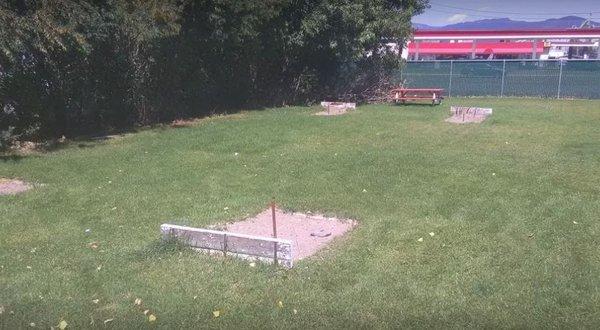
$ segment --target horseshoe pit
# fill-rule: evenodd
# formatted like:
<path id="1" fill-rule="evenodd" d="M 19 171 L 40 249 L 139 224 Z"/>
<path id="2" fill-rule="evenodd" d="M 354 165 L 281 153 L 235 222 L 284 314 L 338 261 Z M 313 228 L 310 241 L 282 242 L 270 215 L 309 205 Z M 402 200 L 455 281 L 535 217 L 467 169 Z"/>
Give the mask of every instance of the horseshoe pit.
<path id="1" fill-rule="evenodd" d="M 356 226 L 357 221 L 346 219 L 340 219 L 319 215 L 285 212 L 273 206 L 254 217 L 248 218 L 241 221 L 228 223 L 221 226 L 224 230 L 205 229 L 166 224 L 161 225 L 161 231 L 164 239 L 176 239 L 202 252 L 223 255 L 229 255 L 249 260 L 255 260 L 270 263 L 274 262 L 282 266 L 291 268 L 294 262 L 309 257 L 325 247 L 337 237 L 342 236 Z"/>
<path id="2" fill-rule="evenodd" d="M 332 116 L 345 114 L 349 110 L 356 110 L 356 103 L 334 102 L 329 102 L 325 101 L 321 102 L 321 106 L 327 110 L 316 113 L 315 115 L 322 116 Z"/>
<path id="3" fill-rule="evenodd" d="M 32 188 L 31 185 L 23 181 L 15 179 L 0 178 L 0 195 L 13 195 L 17 194 L 22 193 Z"/>
<path id="4" fill-rule="evenodd" d="M 451 117 L 445 120 L 446 122 L 458 124 L 469 123 L 480 123 L 486 120 L 492 114 L 493 110 L 490 108 L 464 107 L 459 107 L 451 106 Z"/>

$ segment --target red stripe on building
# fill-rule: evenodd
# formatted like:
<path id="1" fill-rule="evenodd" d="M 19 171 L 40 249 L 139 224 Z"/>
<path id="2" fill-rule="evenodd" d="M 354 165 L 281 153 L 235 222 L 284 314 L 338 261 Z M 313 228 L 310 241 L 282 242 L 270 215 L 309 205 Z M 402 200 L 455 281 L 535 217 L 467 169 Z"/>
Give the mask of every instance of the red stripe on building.
<path id="1" fill-rule="evenodd" d="M 483 54 L 487 55 L 492 54 L 531 54 L 534 50 L 534 42 L 496 42 L 492 43 L 486 42 L 477 42 L 475 45 L 475 54 Z M 471 54 L 473 51 L 473 43 L 471 42 L 452 43 L 426 42 L 419 42 L 418 49 L 418 53 L 424 55 L 428 54 L 451 55 L 458 55 Z M 535 45 L 535 53 L 541 53 L 544 51 L 544 42 L 537 42 Z M 413 42 L 409 44 L 409 54 L 417 54 L 417 43 Z"/>

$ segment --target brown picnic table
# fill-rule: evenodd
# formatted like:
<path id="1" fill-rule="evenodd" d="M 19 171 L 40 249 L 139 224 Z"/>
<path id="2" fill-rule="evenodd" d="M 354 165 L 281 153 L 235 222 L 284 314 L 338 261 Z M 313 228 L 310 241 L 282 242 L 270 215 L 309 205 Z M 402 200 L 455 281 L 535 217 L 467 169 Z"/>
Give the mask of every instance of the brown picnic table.
<path id="1" fill-rule="evenodd" d="M 421 88 L 417 89 L 411 88 L 395 88 L 390 91 L 390 97 L 395 103 L 399 103 L 403 104 L 407 101 L 430 101 L 432 105 L 441 104 L 443 99 L 444 89 L 430 88 Z"/>

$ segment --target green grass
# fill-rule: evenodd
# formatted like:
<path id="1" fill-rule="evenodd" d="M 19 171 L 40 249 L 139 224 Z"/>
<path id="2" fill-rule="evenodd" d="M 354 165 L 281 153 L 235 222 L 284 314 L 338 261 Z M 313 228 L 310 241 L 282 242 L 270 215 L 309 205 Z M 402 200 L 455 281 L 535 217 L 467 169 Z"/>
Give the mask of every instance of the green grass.
<path id="1" fill-rule="evenodd" d="M 17 177 L 45 185 L 19 196 L 0 196 L 0 304 L 5 308 L 0 317 L 0 328 L 27 327 L 32 321 L 39 327 L 56 326 L 63 318 L 72 327 L 104 327 L 103 320 L 115 319 L 105 326 L 118 328 L 173 327 L 240 328 L 476 327 L 539 328 L 560 327 L 599 328 L 600 322 L 600 102 L 527 99 L 450 99 L 441 106 L 365 106 L 348 115 L 336 117 L 311 116 L 315 108 L 282 108 L 208 119 L 193 128 L 153 129 L 105 142 L 71 143 L 68 147 L 47 154 L 0 160 L 0 177 Z M 251 269 L 246 261 L 208 257 L 160 242 L 159 224 L 172 221 L 200 227 L 261 212 L 272 198 L 288 210 L 313 211 L 357 219 L 360 225 L 348 235 L 288 272 L 261 265 Z M 449 104 L 494 107 L 494 115 L 481 125 L 453 125 L 444 122 Z M 159 319 L 151 324 L 142 312 L 147 308 Z M 99 242 L 99 249 L 88 248 L 89 242 Z M 133 305 L 136 298 L 143 299 L 143 307 Z M 213 319 L 212 310 L 221 310 L 221 316 Z"/>

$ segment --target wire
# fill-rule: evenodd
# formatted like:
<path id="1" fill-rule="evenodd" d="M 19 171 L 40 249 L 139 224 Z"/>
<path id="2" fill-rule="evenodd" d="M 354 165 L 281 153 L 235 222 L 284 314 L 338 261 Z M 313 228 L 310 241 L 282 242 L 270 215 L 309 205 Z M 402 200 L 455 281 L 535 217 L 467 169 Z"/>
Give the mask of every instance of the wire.
<path id="1" fill-rule="evenodd" d="M 468 8 L 464 7 L 452 6 L 430 1 L 429 3 L 436 6 L 439 6 L 453 9 L 471 11 L 485 13 L 499 14 L 514 15 L 526 15 L 549 16 L 556 16 L 583 15 L 596 14 L 600 13 L 600 11 L 575 12 L 569 13 L 563 13 L 565 12 L 560 13 L 556 12 L 552 13 L 551 12 L 543 13 L 529 13 L 525 14 L 516 12 L 494 11 L 490 10 L 484 10 Z"/>

